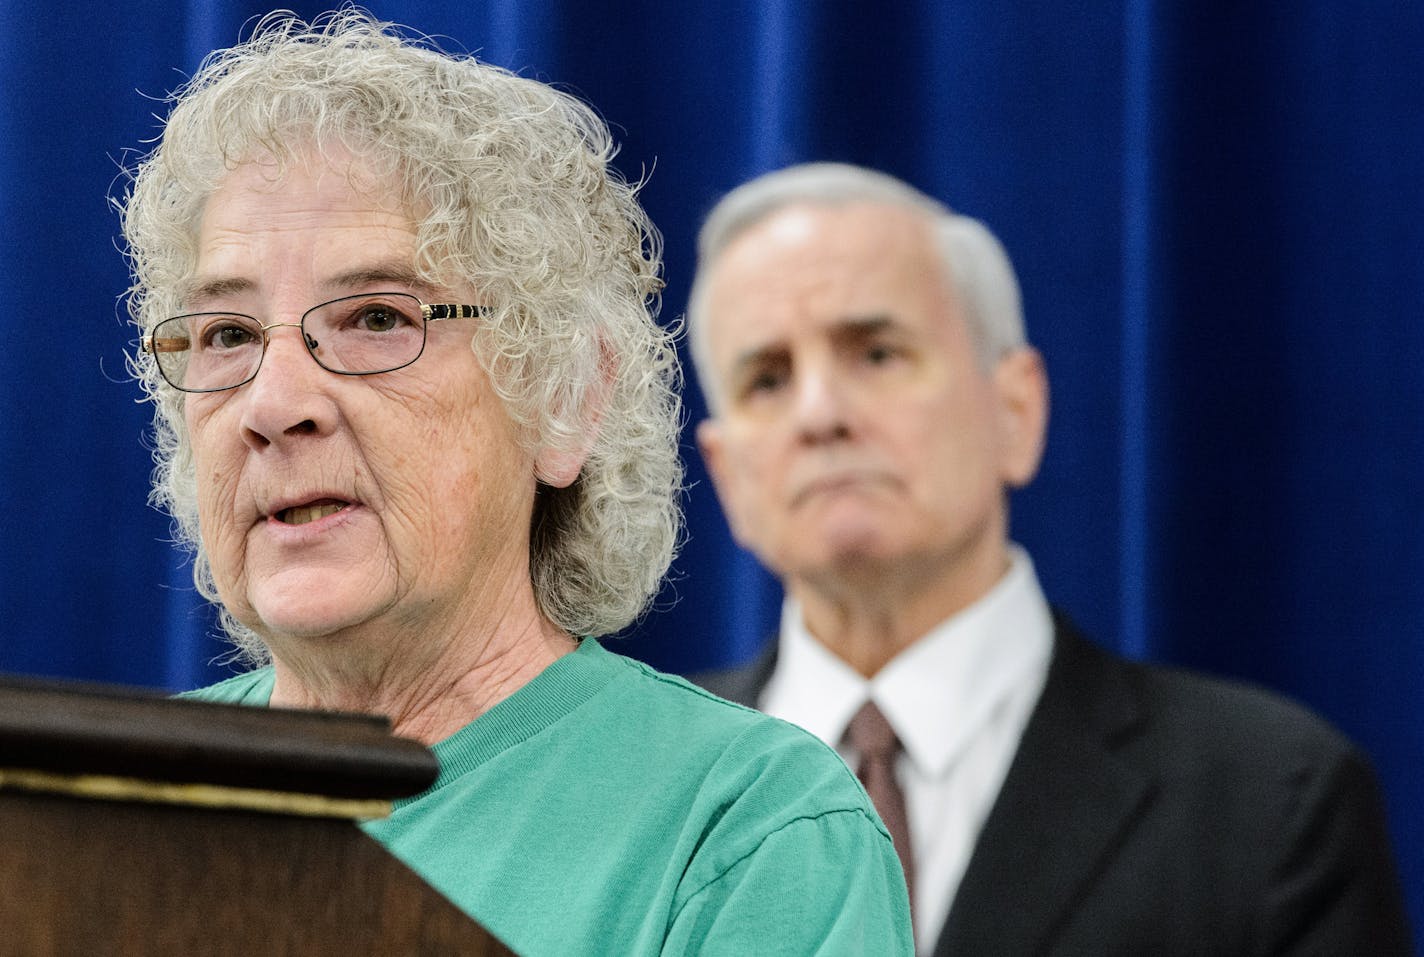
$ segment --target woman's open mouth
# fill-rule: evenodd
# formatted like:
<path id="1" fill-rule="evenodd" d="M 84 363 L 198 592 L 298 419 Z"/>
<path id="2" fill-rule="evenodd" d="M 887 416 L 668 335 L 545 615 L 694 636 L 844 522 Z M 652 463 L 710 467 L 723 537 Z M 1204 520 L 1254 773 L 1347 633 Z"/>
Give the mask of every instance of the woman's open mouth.
<path id="1" fill-rule="evenodd" d="M 275 516 L 278 521 L 290 525 L 303 525 L 326 517 L 348 507 L 350 503 L 337 500 L 324 500 L 281 510 Z"/>

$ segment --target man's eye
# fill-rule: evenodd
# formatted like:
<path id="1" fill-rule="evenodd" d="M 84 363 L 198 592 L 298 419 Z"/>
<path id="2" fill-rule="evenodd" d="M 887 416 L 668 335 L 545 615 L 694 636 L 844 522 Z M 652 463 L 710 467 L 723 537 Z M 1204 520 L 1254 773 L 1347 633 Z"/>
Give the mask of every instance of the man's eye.
<path id="1" fill-rule="evenodd" d="M 865 358 L 873 364 L 881 364 L 895 358 L 900 354 L 898 349 L 885 344 L 874 344 L 867 347 L 865 351 Z"/>
<path id="2" fill-rule="evenodd" d="M 785 385 L 785 376 L 779 373 L 769 372 L 762 372 L 753 376 L 746 382 L 743 390 L 746 395 L 753 395 L 773 392 Z"/>

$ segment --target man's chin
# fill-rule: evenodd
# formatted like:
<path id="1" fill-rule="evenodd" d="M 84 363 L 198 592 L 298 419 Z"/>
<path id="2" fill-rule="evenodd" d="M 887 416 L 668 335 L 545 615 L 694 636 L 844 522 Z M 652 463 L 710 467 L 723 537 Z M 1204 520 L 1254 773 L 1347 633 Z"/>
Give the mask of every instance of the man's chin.
<path id="1" fill-rule="evenodd" d="M 844 534 L 822 540 L 817 548 L 804 552 L 797 564 L 811 576 L 826 575 L 841 577 L 878 573 L 906 559 L 905 550 L 896 546 L 877 530 L 868 529 L 860 534 Z"/>
<path id="2" fill-rule="evenodd" d="M 882 561 L 894 557 L 905 549 L 904 543 L 895 541 L 894 527 L 881 516 L 866 515 L 863 509 L 856 513 L 836 520 L 823 522 L 815 537 L 819 550 L 827 561 L 855 563 L 866 561 Z"/>

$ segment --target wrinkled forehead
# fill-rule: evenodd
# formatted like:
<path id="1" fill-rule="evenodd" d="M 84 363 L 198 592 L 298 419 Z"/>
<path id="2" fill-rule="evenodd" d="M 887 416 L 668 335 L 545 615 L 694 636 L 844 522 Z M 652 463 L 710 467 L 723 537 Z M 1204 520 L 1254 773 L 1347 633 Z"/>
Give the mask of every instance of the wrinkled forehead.
<path id="1" fill-rule="evenodd" d="M 228 203 L 240 195 L 251 205 L 265 204 L 269 207 L 291 204 L 294 199 L 302 199 L 333 209 L 373 209 L 413 220 L 416 205 L 395 165 L 370 152 L 358 152 L 344 145 L 323 145 L 311 144 L 277 154 L 261 152 L 231 164 L 215 179 L 213 187 L 204 201 L 199 220 L 200 226 L 210 222 L 213 203 L 220 198 Z"/>
<path id="2" fill-rule="evenodd" d="M 399 185 L 375 175 L 358 156 L 310 156 L 282 165 L 268 158 L 241 163 L 222 178 L 206 201 L 198 224 L 196 260 L 180 291 L 185 304 L 221 292 L 262 289 L 266 284 L 290 281 L 306 274 L 311 281 L 329 284 L 333 278 L 378 263 L 390 277 L 415 277 L 416 226 Z"/>

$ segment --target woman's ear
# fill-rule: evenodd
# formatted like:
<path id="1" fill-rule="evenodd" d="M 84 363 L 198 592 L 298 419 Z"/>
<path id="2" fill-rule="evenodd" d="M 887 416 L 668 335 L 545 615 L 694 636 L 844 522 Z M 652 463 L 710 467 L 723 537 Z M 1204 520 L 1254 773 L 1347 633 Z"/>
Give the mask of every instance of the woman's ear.
<path id="1" fill-rule="evenodd" d="M 565 488 L 572 484 L 581 472 L 582 468 L 592 444 L 592 437 L 587 444 L 577 449 L 543 449 L 535 458 L 535 474 L 538 481 L 547 486 Z"/>
<path id="2" fill-rule="evenodd" d="M 541 446 L 535 456 L 534 462 L 536 479 L 547 486 L 565 488 L 572 484 L 580 474 L 589 454 L 597 440 L 612 392 L 618 364 L 616 359 L 604 343 L 599 343 L 598 375 L 595 381 L 584 393 L 579 417 L 585 430 L 569 446 Z"/>

